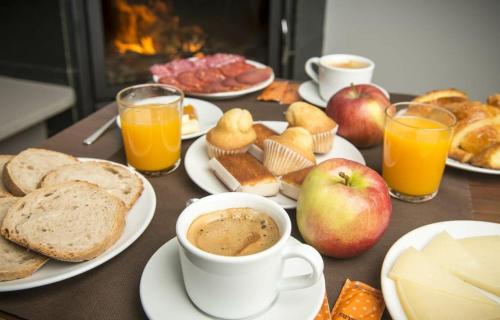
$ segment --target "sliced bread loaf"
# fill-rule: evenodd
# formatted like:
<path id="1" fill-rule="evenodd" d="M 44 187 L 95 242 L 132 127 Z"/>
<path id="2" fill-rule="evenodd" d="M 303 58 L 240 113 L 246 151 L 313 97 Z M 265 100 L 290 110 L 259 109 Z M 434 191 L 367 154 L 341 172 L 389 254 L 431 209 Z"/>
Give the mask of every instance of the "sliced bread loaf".
<path id="1" fill-rule="evenodd" d="M 40 268 L 48 259 L 48 258 L 28 250 L 0 236 L 0 281 L 4 281 L 17 279 L 27 277 Z M 4 198 L 0 198 L 0 226 L 9 208 L 21 198 L 13 197 L 6 197 Z"/>
<path id="2" fill-rule="evenodd" d="M 127 208 L 131 208 L 142 192 L 143 188 L 142 180 L 136 174 L 121 166 L 105 162 L 88 161 L 75 164 L 67 165 L 58 168 L 48 173 L 42 181 L 41 186 L 45 187 L 71 181 L 85 181 L 95 184 L 109 192 L 123 201 Z"/>
<path id="3" fill-rule="evenodd" d="M 11 195 L 7 190 L 3 183 L 1 177 L 3 176 L 3 172 L 5 165 L 15 156 L 9 155 L 0 155 L 0 198 L 2 197 L 11 196 Z"/>
<path id="4" fill-rule="evenodd" d="M 10 208 L 3 222 L 0 232 L 4 237 L 25 247 L 55 259 L 74 262 L 88 260 L 98 256 L 118 240 L 124 229 L 126 209 L 122 201 L 96 185 L 85 182 L 68 182 L 58 185 L 38 189 L 28 194 Z"/>
<path id="5" fill-rule="evenodd" d="M 22 196 L 38 188 L 43 177 L 49 172 L 61 166 L 69 164 L 78 163 L 77 159 L 69 155 L 62 153 L 43 149 L 29 148 L 20 153 L 6 164 L 3 174 L 3 182 L 9 192 L 17 196 Z"/>

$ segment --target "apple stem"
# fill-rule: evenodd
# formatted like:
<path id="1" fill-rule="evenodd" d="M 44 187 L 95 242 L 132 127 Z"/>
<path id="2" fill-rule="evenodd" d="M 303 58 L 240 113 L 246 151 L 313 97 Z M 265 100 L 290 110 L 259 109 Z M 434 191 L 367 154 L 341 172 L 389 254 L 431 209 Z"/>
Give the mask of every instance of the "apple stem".
<path id="1" fill-rule="evenodd" d="M 353 85 L 355 84 L 351 82 L 351 87 L 354 92 L 356 96 L 359 96 L 359 92 L 355 85 Z"/>
<path id="2" fill-rule="evenodd" d="M 346 186 L 350 186 L 350 178 L 347 174 L 343 172 L 339 172 L 338 175 L 342 178 L 344 179 L 344 183 Z"/>

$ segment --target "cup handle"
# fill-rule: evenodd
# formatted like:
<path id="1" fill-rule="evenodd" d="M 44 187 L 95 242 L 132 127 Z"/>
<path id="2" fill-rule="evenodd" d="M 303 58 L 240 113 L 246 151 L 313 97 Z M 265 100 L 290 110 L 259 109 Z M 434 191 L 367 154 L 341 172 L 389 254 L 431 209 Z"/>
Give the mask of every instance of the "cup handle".
<path id="1" fill-rule="evenodd" d="M 312 57 L 307 60 L 305 64 L 305 71 L 308 76 L 314 81 L 317 83 L 319 83 L 319 81 L 318 72 L 313 69 L 313 65 L 315 65 L 319 68 L 320 58 L 316 57 Z"/>
<path id="2" fill-rule="evenodd" d="M 313 247 L 303 244 L 290 244 L 285 247 L 282 257 L 285 260 L 291 258 L 300 258 L 308 262 L 312 268 L 312 272 L 308 274 L 290 277 L 283 278 L 278 285 L 278 290 L 291 290 L 309 287 L 315 284 L 320 278 L 323 272 L 323 268 L 324 266 L 322 257 Z"/>

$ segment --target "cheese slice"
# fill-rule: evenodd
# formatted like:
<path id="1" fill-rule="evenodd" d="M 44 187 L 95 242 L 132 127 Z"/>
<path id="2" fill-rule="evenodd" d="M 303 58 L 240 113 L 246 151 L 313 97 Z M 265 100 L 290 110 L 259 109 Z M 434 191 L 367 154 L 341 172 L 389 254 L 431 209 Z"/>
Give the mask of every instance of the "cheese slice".
<path id="1" fill-rule="evenodd" d="M 447 232 L 442 232 L 432 239 L 421 252 L 425 256 L 431 261 L 437 264 L 443 268 L 451 272 L 463 280 L 473 285 L 500 296 L 500 265 L 495 266 L 484 263 L 482 263 L 466 250 L 462 244 L 453 238 Z M 489 250 L 485 247 L 479 247 L 478 250 L 487 251 L 492 255 L 496 250 Z"/>
<path id="2" fill-rule="evenodd" d="M 396 281 L 401 279 L 411 281 L 438 291 L 468 299 L 493 305 L 497 305 L 496 302 L 488 298 L 475 287 L 465 282 L 427 259 L 422 253 L 411 247 L 400 255 L 394 264 L 389 274 L 390 278 Z"/>
<path id="3" fill-rule="evenodd" d="M 500 319 L 500 305 L 493 305 L 465 298 L 440 291 L 434 289 L 405 279 L 397 279 L 396 285 L 401 304 L 409 320 L 463 320 L 478 319 L 487 320 Z"/>
<path id="4" fill-rule="evenodd" d="M 468 253 L 476 259 L 482 264 L 490 266 L 496 270 L 500 270 L 500 236 L 482 236 L 476 237 L 466 238 L 458 240 Z"/>

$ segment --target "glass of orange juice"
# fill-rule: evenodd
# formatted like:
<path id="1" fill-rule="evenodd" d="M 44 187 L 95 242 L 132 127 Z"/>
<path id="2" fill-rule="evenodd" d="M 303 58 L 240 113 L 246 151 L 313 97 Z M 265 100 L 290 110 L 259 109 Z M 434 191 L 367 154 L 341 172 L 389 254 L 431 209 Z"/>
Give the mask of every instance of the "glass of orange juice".
<path id="1" fill-rule="evenodd" d="M 411 102 L 404 102 L 394 104 L 386 109 L 386 116 L 383 152 L 383 166 L 382 171 L 384 179 L 388 185 L 391 196 L 409 202 L 421 202 L 430 200 L 437 194 L 442 177 L 456 119 L 452 113 L 445 109 L 434 105 Z"/>
<path id="2" fill-rule="evenodd" d="M 117 95 L 116 99 L 118 106 L 125 152 L 128 164 L 142 173 L 150 175 L 159 175 L 173 172 L 181 162 L 181 128 L 182 106 L 184 95 L 182 91 L 176 87 L 160 84 L 142 84 L 123 89 Z"/>

